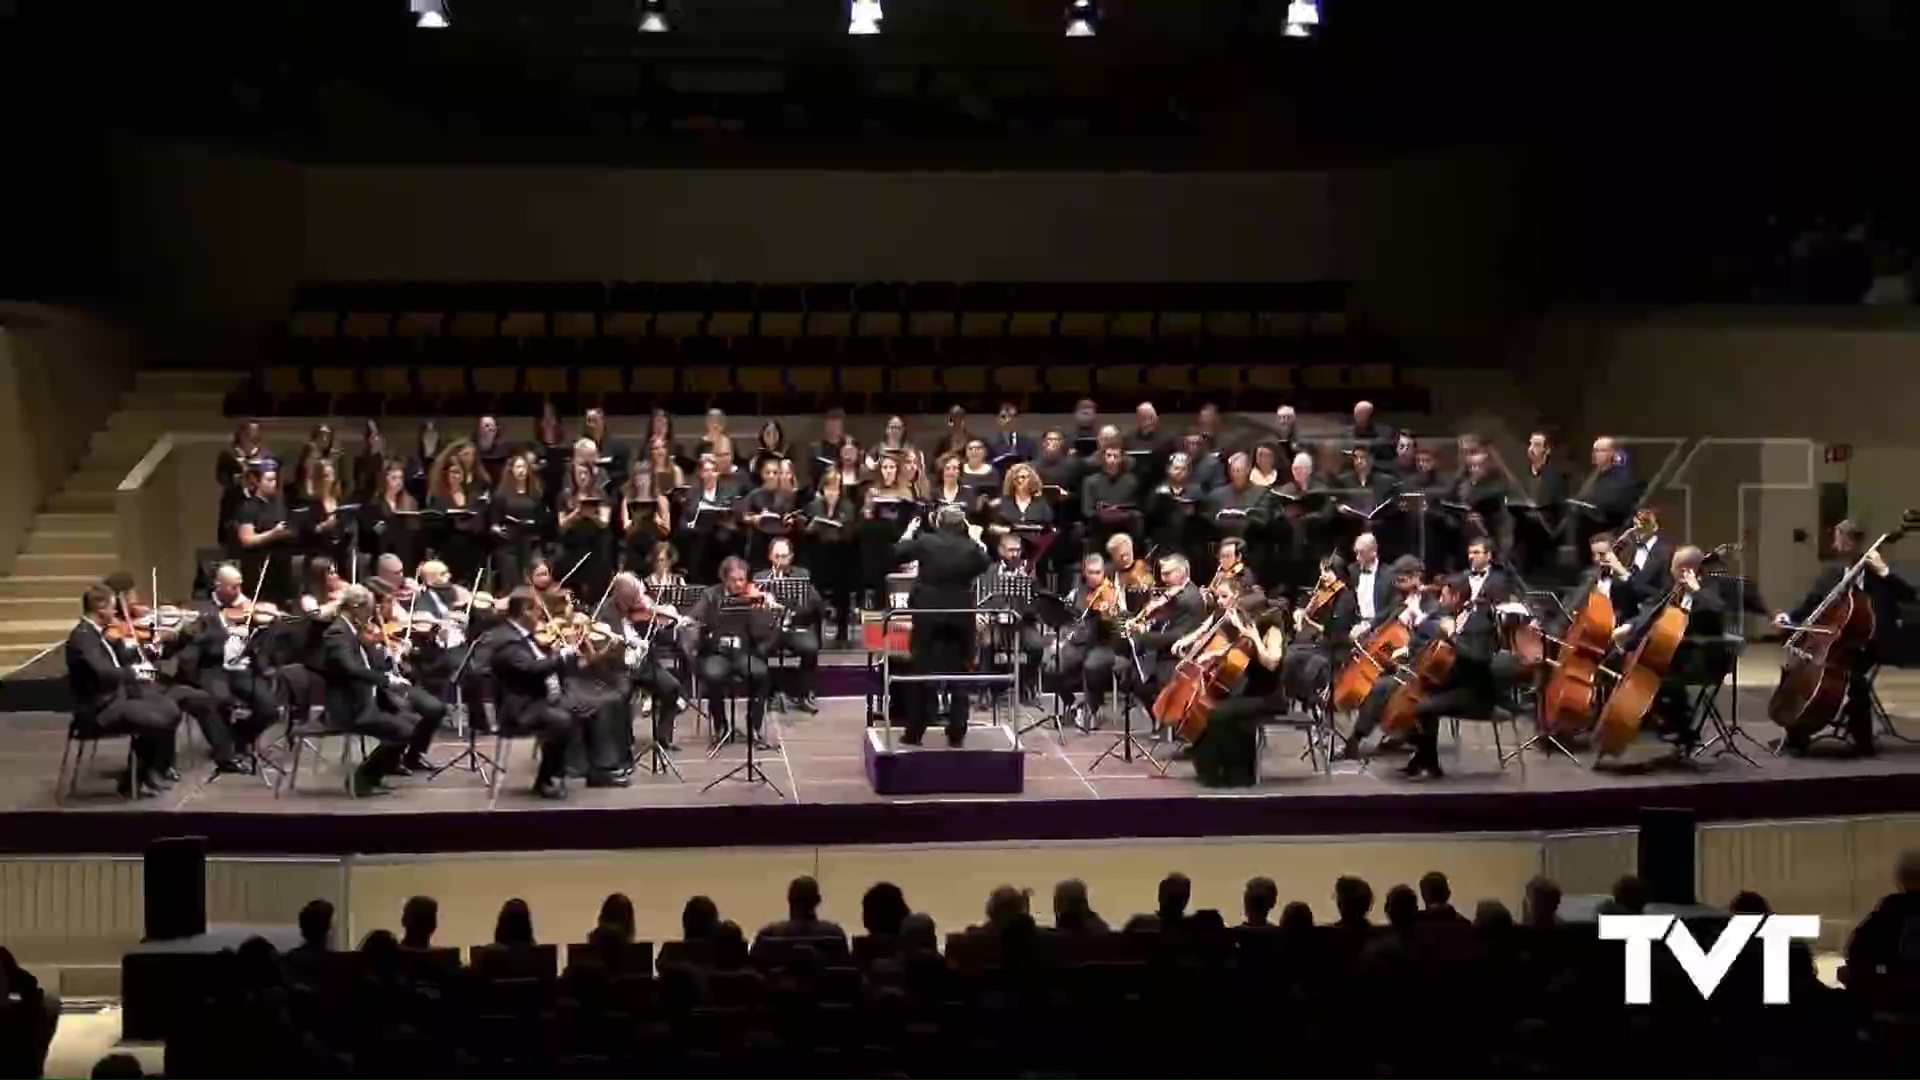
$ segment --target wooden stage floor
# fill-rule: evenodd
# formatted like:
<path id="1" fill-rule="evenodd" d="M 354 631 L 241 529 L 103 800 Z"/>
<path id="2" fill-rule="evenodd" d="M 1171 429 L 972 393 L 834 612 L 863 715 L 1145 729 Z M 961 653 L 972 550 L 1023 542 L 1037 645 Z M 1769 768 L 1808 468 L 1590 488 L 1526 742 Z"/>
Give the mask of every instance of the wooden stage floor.
<path id="1" fill-rule="evenodd" d="M 1600 772 L 1556 755 L 1534 754 L 1501 768 L 1489 724 L 1464 723 L 1458 746 L 1443 736 L 1444 780 L 1413 783 L 1397 775 L 1404 756 L 1386 754 L 1367 767 L 1341 761 L 1328 776 L 1301 759 L 1302 735 L 1288 728 L 1271 728 L 1258 788 L 1222 791 L 1201 788 L 1187 763 L 1171 763 L 1164 777 L 1143 762 L 1092 764 L 1118 732 L 1027 735 L 1025 792 L 1017 796 L 884 797 L 874 794 L 863 768 L 864 707 L 858 700 L 825 700 L 818 716 L 770 716 L 778 751 L 757 756 L 785 799 L 762 785 L 728 781 L 706 792 L 705 784 L 745 760 L 740 745 L 709 761 L 690 715 L 682 723 L 681 781 L 641 774 L 628 789 L 589 789 L 576 781 L 571 800 L 556 804 L 530 796 L 531 743 L 515 742 L 512 774 L 496 798 L 469 772 L 397 779 L 394 796 L 355 800 L 344 792 L 333 739 L 322 768 L 307 756 L 298 793 L 275 794 L 254 777 L 224 776 L 211 783 L 203 762 L 163 797 L 130 804 L 114 796 L 104 772 L 119 758 L 110 744 L 79 796 L 59 803 L 53 790 L 67 719 L 58 713 L 20 713 L 0 717 L 0 851 L 136 850 L 146 836 L 207 832 L 222 849 L 281 853 L 632 847 L 767 843 L 853 843 L 1144 836 L 1398 832 L 1599 827 L 1630 823 L 1642 806 L 1691 806 L 1706 820 L 1920 810 L 1920 746 L 1883 737 L 1879 756 L 1858 760 L 1830 742 L 1803 758 L 1773 758 L 1763 748 L 1777 733 L 1763 718 L 1776 669 L 1772 655 L 1756 649 L 1740 672 L 1738 716 L 1756 742 L 1739 741 L 1753 763 L 1711 751 L 1691 764 L 1675 763 L 1664 746 L 1649 738 L 1617 765 Z M 1920 739 L 1920 671 L 1888 671 L 1879 679 L 1880 696 L 1906 736 Z M 443 737 L 433 756 L 445 761 L 464 745 Z M 976 731 L 969 745 L 1005 743 L 995 731 Z"/>

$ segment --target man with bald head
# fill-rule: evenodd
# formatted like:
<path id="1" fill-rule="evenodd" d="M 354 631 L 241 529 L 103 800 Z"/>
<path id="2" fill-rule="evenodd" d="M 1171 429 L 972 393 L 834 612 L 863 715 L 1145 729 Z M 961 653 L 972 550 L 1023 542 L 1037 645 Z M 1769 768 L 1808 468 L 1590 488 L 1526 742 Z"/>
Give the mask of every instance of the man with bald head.
<path id="1" fill-rule="evenodd" d="M 1352 412 L 1352 425 L 1347 434 L 1350 449 L 1365 447 L 1370 451 L 1376 461 L 1391 457 L 1395 450 L 1397 434 L 1389 427 L 1376 421 L 1374 403 L 1362 399 L 1354 405 Z"/>
<path id="2" fill-rule="evenodd" d="M 199 688 L 214 700 L 218 719 L 205 727 L 218 772 L 252 772 L 251 749 L 258 734 L 277 719 L 279 704 L 271 672 L 253 639 L 265 631 L 228 626 L 223 610 L 245 602 L 245 583 L 237 565 L 223 562 L 215 572 L 211 596 L 195 605 L 195 618 L 178 654 L 181 680 Z M 235 719 L 236 706 L 246 706 L 249 716 Z"/>
<path id="3" fill-rule="evenodd" d="M 1175 440 L 1162 430 L 1157 410 L 1151 402 L 1141 402 L 1135 410 L 1136 426 L 1134 431 L 1125 436 L 1123 448 L 1131 461 L 1142 492 L 1151 491 L 1164 477 L 1166 461 L 1175 448 Z"/>
<path id="4" fill-rule="evenodd" d="M 1575 513 L 1578 546 L 1583 549 L 1594 533 L 1604 531 L 1618 533 L 1628 522 L 1642 495 L 1642 486 L 1633 474 L 1618 440 L 1611 435 L 1602 435 L 1593 442 L 1591 460 L 1593 472 L 1583 491 L 1572 496 L 1569 503 Z"/>

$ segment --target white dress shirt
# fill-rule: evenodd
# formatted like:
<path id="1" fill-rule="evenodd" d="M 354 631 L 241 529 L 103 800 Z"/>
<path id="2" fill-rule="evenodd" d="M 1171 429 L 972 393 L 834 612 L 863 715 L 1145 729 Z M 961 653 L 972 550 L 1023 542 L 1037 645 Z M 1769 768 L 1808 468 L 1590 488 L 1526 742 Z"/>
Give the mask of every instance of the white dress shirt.
<path id="1" fill-rule="evenodd" d="M 1376 618 L 1375 601 L 1375 584 L 1379 569 L 1377 561 L 1371 566 L 1359 567 L 1356 573 L 1355 591 L 1361 620 L 1370 623 Z"/>

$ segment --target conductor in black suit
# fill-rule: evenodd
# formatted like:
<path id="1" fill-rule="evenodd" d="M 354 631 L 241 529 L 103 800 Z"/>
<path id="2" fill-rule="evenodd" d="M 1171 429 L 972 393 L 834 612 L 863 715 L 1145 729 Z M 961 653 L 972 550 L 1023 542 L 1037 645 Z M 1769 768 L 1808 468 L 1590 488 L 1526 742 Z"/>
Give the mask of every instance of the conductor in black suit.
<path id="1" fill-rule="evenodd" d="M 112 618 L 115 594 L 104 586 L 91 586 L 82 595 L 82 618 L 70 632 L 63 652 L 74 701 L 73 726 L 83 736 L 131 735 L 135 772 L 120 781 L 121 794 L 136 797 L 153 796 L 169 783 L 174 751 L 175 731 L 182 717 L 179 706 L 159 694 L 153 683 L 152 668 L 127 647 L 107 637 L 106 628 Z"/>
<path id="2" fill-rule="evenodd" d="M 537 736 L 540 744 L 540 758 L 533 791 L 542 798 L 563 800 L 568 796 L 564 772 L 567 752 L 573 740 L 598 715 L 600 703 L 563 692 L 562 672 L 578 651 L 574 645 L 542 646 L 533 636 L 542 619 L 541 601 L 532 591 L 522 589 L 508 596 L 507 623 L 494 631 L 490 662 L 496 685 L 498 719 L 505 733 Z"/>
<path id="3" fill-rule="evenodd" d="M 364 586 L 352 585 L 342 593 L 337 616 L 329 621 L 322 634 L 321 663 L 325 685 L 325 714 L 329 725 L 378 739 L 379 746 L 366 756 L 353 778 L 355 796 L 390 794 L 382 778 L 399 770 L 403 749 L 426 722 L 406 705 L 410 683 L 400 675 L 385 645 L 363 641 L 362 628 L 376 616 L 373 594 Z"/>
<path id="4" fill-rule="evenodd" d="M 988 568 L 990 561 L 985 547 L 973 533 L 963 508 L 945 505 L 931 512 L 932 527 L 923 534 L 915 527 L 894 547 L 893 563 L 917 562 L 917 575 L 909 599 L 909 610 L 965 609 L 973 606 L 973 581 Z M 972 615 L 913 615 L 910 648 L 916 674 L 965 673 L 975 652 L 975 619 Z M 946 714 L 946 734 L 951 747 L 963 746 L 967 725 L 969 696 L 963 682 L 918 682 L 902 685 L 907 702 L 904 743 L 920 745 L 942 688 L 950 692 Z"/>

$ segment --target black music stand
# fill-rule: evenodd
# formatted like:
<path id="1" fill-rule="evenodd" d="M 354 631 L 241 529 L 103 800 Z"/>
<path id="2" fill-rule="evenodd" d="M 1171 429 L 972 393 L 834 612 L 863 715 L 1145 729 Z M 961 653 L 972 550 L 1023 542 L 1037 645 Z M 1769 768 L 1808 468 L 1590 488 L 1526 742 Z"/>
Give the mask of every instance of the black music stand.
<path id="1" fill-rule="evenodd" d="M 1065 631 L 1080 621 L 1058 594 L 1039 589 L 1031 594 L 1032 611 L 1039 622 L 1053 634 L 1053 654 L 1057 659 Z M 1015 729 L 1015 741 L 1017 747 L 1019 739 L 1031 731 L 1050 726 L 1058 742 L 1064 745 L 1064 724 L 1063 695 L 1056 684 L 1054 709 L 1033 722 Z M 1044 677 L 1044 659 L 1040 675 Z"/>
<path id="2" fill-rule="evenodd" d="M 706 587 L 685 583 L 668 585 L 649 586 L 657 602 L 671 606 L 684 616 L 699 600 L 706 591 Z M 696 686 L 695 692 L 689 696 L 686 708 L 698 718 L 706 722 L 710 731 L 714 729 L 714 721 L 704 708 Z M 695 658 L 686 656 L 675 649 L 682 663 L 683 686 L 693 687 L 696 668 Z"/>
<path id="3" fill-rule="evenodd" d="M 1131 764 L 1137 755 L 1144 758 L 1162 777 L 1166 775 L 1168 766 L 1155 757 L 1146 745 L 1140 742 L 1133 732 L 1133 716 L 1136 705 L 1134 692 L 1123 692 L 1120 685 L 1119 671 L 1115 669 L 1113 694 L 1121 700 L 1122 731 L 1112 744 L 1093 760 L 1086 771 L 1091 774 L 1106 760 L 1118 754 L 1123 762 Z M 1146 681 L 1137 643 L 1132 634 L 1124 634 L 1124 638 L 1137 679 L 1136 686 L 1144 686 Z"/>
<path id="4" fill-rule="evenodd" d="M 799 670 L 784 664 L 775 665 L 773 661 L 798 656 L 788 650 L 785 637 L 788 630 L 794 626 L 793 617 L 805 604 L 807 591 L 812 585 L 811 578 L 789 577 L 768 577 L 757 580 L 756 585 L 766 589 L 784 609 L 779 641 L 774 655 L 768 658 L 770 668 L 769 679 L 772 684 L 772 670 Z M 779 691 L 770 685 L 770 692 L 778 699 Z"/>
<path id="5" fill-rule="evenodd" d="M 1021 661 L 1020 628 L 1025 616 L 1031 611 L 1034 592 L 1033 578 L 1027 574 L 1000 574 L 976 578 L 974 607 L 994 610 L 988 618 L 986 648 L 988 664 L 996 660 L 1003 643 L 1009 666 L 1017 673 Z M 1020 703 L 1021 686 L 1016 678 L 1012 700 L 1016 713 Z M 997 695 L 990 699 L 995 724 L 1000 723 Z"/>
<path id="6" fill-rule="evenodd" d="M 764 785 L 785 802 L 786 795 L 766 774 L 757 762 L 755 733 L 749 732 L 745 742 L 748 751 L 743 762 L 706 784 L 702 789 L 703 794 L 722 783 L 736 778 L 745 783 Z M 755 609 L 752 605 L 725 600 L 715 618 L 714 632 L 721 638 L 734 637 L 741 642 L 741 651 L 752 652 L 747 648 L 750 618 Z M 741 694 L 730 694 L 726 698 L 728 727 L 725 736 L 717 740 L 708 755 L 709 761 L 737 737 L 737 702 Z M 741 693 L 752 692 L 748 686 Z"/>
<path id="7" fill-rule="evenodd" d="M 684 782 L 684 778 L 660 736 L 660 718 L 657 714 L 650 716 L 650 746 L 645 762 L 638 766 L 654 777 L 670 771 L 678 782 Z M 663 623 L 649 626 L 644 636 L 647 646 L 646 660 L 653 659 L 656 664 L 655 651 L 659 646 L 657 636 L 670 627 Z M 629 716 L 633 703 L 644 690 L 636 684 L 629 695 Z"/>
<path id="8" fill-rule="evenodd" d="M 444 772 L 463 766 L 463 771 L 479 775 L 483 783 L 490 785 L 489 771 L 498 774 L 498 765 L 490 755 L 479 749 L 473 711 L 483 706 L 485 702 L 476 702 L 469 704 L 462 702 L 465 707 L 466 748 L 431 771 L 429 779 L 435 779 Z M 466 653 L 447 684 L 453 690 L 460 691 L 461 682 L 473 659 L 477 639 L 470 638 L 466 642 Z"/>
<path id="9" fill-rule="evenodd" d="M 1713 737 L 1695 749 L 1691 756 L 1696 759 L 1718 745 L 1714 753 L 1716 758 L 1730 753 L 1751 766 L 1759 766 L 1739 745 L 1738 740 L 1745 739 L 1764 754 L 1768 748 L 1739 724 L 1738 705 L 1738 664 L 1746 643 L 1745 637 L 1737 635 L 1724 635 L 1720 644 L 1726 653 L 1726 667 L 1719 673 L 1719 680 L 1709 686 L 1703 686 L 1693 700 L 1694 715 L 1702 724 L 1711 723 L 1715 729 Z M 1729 710 L 1723 715 L 1717 704 L 1717 694 L 1722 685 L 1729 687 Z"/>

